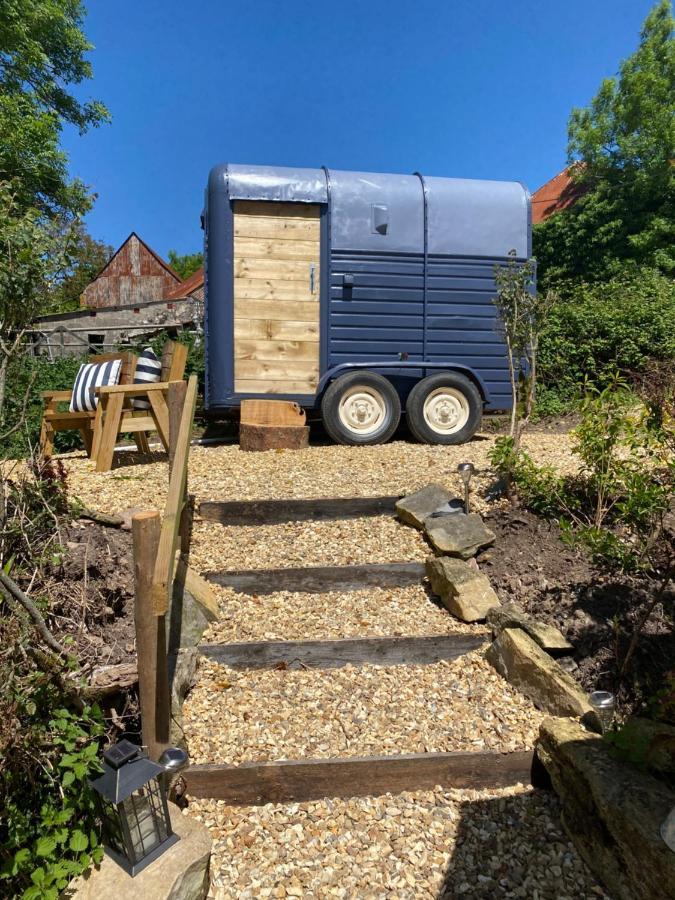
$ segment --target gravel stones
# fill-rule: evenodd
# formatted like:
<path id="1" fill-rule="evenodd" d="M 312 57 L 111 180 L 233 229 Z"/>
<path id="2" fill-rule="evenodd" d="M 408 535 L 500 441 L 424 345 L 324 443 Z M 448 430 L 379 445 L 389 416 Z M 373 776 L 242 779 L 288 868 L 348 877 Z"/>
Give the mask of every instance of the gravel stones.
<path id="1" fill-rule="evenodd" d="M 515 750 L 532 748 L 542 716 L 532 709 L 531 703 L 502 679 L 486 661 L 479 650 L 456 659 L 423 666 L 363 666 L 324 670 L 236 670 L 202 658 L 196 685 L 183 706 L 184 727 L 193 763 L 238 763 L 249 761 L 469 750 Z"/>
<path id="2" fill-rule="evenodd" d="M 428 518 L 425 524 L 426 533 L 432 545 L 438 552 L 463 559 L 468 559 L 476 555 L 478 551 L 491 545 L 495 540 L 495 534 L 485 526 L 480 515 L 473 513 L 467 515 L 460 512 L 451 515 L 438 518 Z"/>
<path id="3" fill-rule="evenodd" d="M 293 804 L 271 804 L 261 807 L 235 807 L 213 800 L 190 801 L 189 813 L 209 827 L 214 838 L 211 896 L 217 900 L 263 900 L 280 897 L 300 897 L 306 900 L 356 900 L 436 900 L 441 897 L 496 898 L 517 897 L 544 900 L 601 900 L 606 897 L 561 828 L 555 795 L 518 787 L 494 791 L 454 790 L 443 789 L 342 800 L 331 799 Z"/>
<path id="4" fill-rule="evenodd" d="M 424 529 L 426 519 L 434 512 L 440 508 L 446 506 L 452 497 L 449 491 L 440 484 L 430 484 L 413 494 L 403 498 L 396 503 L 396 512 L 401 521 L 420 530 Z"/>
<path id="5" fill-rule="evenodd" d="M 571 653 L 574 649 L 561 632 L 555 626 L 538 621 L 529 615 L 516 603 L 509 603 L 501 607 L 497 606 L 487 614 L 486 621 L 492 628 L 494 637 L 498 636 L 505 628 L 519 628 L 524 631 L 543 649 L 551 655 L 559 655 Z"/>
<path id="6" fill-rule="evenodd" d="M 557 716 L 593 716 L 587 697 L 573 677 L 539 647 L 525 632 L 515 628 L 505 628 L 487 650 L 486 657 L 501 675 L 531 699 L 539 709 Z"/>
<path id="7" fill-rule="evenodd" d="M 427 559 L 426 570 L 433 591 L 440 596 L 443 603 L 453 615 L 466 622 L 473 622 L 485 619 L 488 612 L 492 607 L 499 606 L 500 601 L 492 588 L 488 579 L 462 560 L 446 557 Z"/>
<path id="8" fill-rule="evenodd" d="M 318 594 L 282 592 L 258 596 L 236 593 L 233 589 L 214 586 L 221 612 L 219 619 L 211 624 L 203 638 L 205 643 L 272 640 L 315 640 L 348 637 L 441 635 L 451 633 L 475 633 L 484 631 L 483 627 L 462 623 L 450 616 L 430 594 L 424 585 L 392 589 L 372 588 L 347 592 L 334 591 Z"/>

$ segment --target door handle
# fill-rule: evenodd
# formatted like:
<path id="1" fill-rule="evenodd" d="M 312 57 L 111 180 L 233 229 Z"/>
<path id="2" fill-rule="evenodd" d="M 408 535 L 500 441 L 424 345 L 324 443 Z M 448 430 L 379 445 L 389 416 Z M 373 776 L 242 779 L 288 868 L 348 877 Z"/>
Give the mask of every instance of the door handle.
<path id="1" fill-rule="evenodd" d="M 316 266 L 312 263 L 309 267 L 309 281 L 310 293 L 313 294 L 315 293 L 315 274 Z"/>

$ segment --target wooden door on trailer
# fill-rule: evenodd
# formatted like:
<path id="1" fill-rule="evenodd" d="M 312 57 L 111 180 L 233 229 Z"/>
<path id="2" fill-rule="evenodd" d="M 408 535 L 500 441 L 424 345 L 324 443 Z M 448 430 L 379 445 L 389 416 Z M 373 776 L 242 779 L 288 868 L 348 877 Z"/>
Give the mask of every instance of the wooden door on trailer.
<path id="1" fill-rule="evenodd" d="M 236 393 L 287 394 L 315 394 L 319 376 L 320 330 L 320 206 L 315 204 L 256 201 L 235 201 L 234 208 L 234 383 Z"/>

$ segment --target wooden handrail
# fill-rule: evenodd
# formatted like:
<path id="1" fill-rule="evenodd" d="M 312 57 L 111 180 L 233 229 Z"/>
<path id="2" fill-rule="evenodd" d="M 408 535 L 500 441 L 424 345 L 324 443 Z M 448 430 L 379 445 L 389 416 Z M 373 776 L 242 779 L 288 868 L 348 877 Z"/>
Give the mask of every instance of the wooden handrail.
<path id="1" fill-rule="evenodd" d="M 155 615 L 164 615 L 168 610 L 181 517 L 186 498 L 188 458 L 197 396 L 197 377 L 193 374 L 188 381 L 176 440 L 171 439 L 173 455 L 169 486 L 154 569 L 152 595 Z"/>

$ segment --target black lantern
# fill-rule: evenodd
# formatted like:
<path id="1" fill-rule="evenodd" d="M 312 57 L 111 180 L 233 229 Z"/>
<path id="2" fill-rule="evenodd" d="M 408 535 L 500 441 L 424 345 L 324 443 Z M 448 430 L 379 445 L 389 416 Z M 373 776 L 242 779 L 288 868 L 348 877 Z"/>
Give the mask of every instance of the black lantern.
<path id="1" fill-rule="evenodd" d="M 108 853 L 133 877 L 180 839 L 172 830 L 168 806 L 165 780 L 166 768 L 150 760 L 140 748 L 125 739 L 107 749 L 103 756 L 103 774 L 90 784 L 98 795 L 103 823 L 104 839 Z"/>

